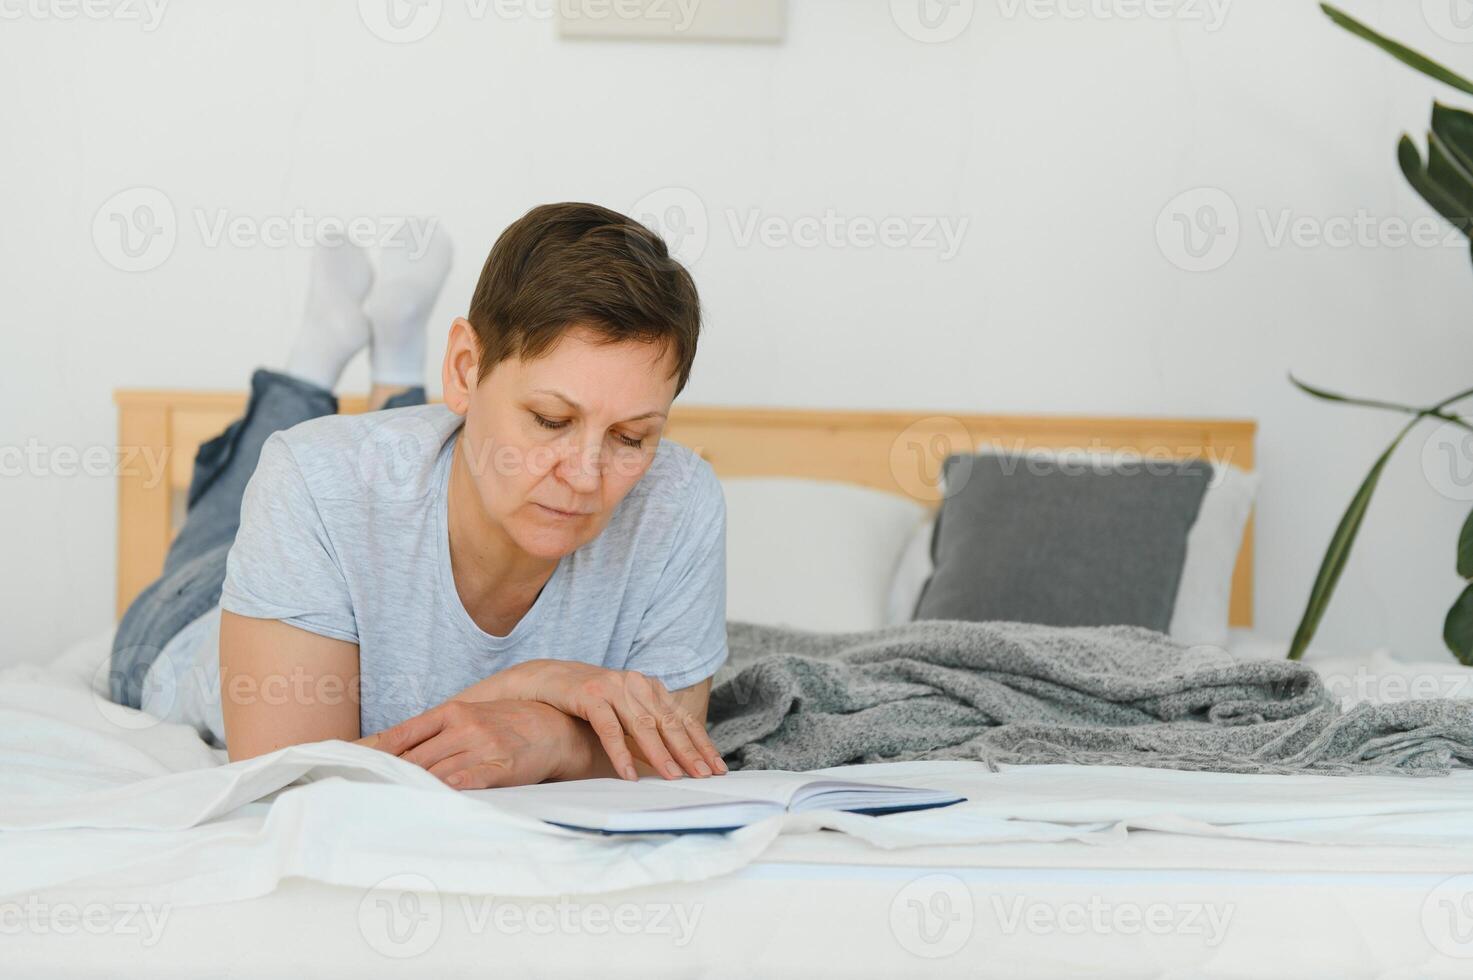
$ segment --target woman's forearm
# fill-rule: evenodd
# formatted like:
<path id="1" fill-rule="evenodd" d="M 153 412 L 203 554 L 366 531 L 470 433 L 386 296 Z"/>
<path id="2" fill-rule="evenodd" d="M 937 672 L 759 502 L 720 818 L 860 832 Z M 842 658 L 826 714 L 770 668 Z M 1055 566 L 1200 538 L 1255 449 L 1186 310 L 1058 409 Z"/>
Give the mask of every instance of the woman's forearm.
<path id="1" fill-rule="evenodd" d="M 501 671 L 475 683 L 454 696 L 453 700 L 470 701 L 517 700 L 524 699 L 515 693 L 517 686 L 514 681 L 514 676 L 505 671 Z"/>
<path id="2" fill-rule="evenodd" d="M 558 767 L 552 779 L 556 781 L 597 778 L 620 778 L 599 738 L 587 721 L 567 715 L 569 721 L 563 748 L 564 763 Z M 477 682 L 454 696 L 451 700 L 478 702 L 527 699 L 528 693 L 526 680 L 527 664 L 501 671 Z M 637 744 L 627 739 L 638 776 L 660 775 L 647 762 Z"/>
<path id="3" fill-rule="evenodd" d="M 632 778 L 655 774 L 671 780 L 685 775 L 706 777 L 728 771 L 704 727 L 710 688 L 709 679 L 676 691 L 667 691 L 659 681 L 642 674 L 553 659 L 537 659 L 513 665 L 466 688 L 451 700 L 478 702 L 506 700 L 538 701 L 552 706 L 579 723 L 577 746 L 590 743 L 595 747 L 590 761 L 575 768 L 577 778 L 601 777 Z M 591 727 L 596 721 L 607 734 L 601 738 Z"/>

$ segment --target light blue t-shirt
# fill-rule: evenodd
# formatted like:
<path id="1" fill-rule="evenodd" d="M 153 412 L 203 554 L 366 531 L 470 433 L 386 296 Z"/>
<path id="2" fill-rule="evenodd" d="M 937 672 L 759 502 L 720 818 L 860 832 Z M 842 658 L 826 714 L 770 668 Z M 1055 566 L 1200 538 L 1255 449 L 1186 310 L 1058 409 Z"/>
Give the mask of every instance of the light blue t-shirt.
<path id="1" fill-rule="evenodd" d="M 498 637 L 479 628 L 462 605 L 452 579 L 447 520 L 448 478 L 462 418 L 438 404 L 351 416 L 335 415 L 309 421 L 268 438 L 243 499 L 240 528 L 229 555 L 220 607 L 243 616 L 279 620 L 304 630 L 359 645 L 362 734 L 377 732 L 444 702 L 470 685 L 519 662 L 548 657 L 636 671 L 658 678 L 673 691 L 712 676 L 727 657 L 725 622 L 725 507 L 719 482 L 709 464 L 680 444 L 662 439 L 647 472 L 622 500 L 599 536 L 562 558 L 531 608 L 507 635 Z M 190 625 L 194 658 L 218 657 L 217 613 Z M 223 744 L 216 699 L 201 721 Z"/>

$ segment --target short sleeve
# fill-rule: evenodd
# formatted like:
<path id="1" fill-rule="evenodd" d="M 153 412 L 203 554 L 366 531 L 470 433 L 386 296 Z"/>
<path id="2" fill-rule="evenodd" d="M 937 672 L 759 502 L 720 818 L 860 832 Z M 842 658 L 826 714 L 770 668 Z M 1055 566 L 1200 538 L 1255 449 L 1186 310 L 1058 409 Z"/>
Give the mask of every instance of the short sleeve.
<path id="1" fill-rule="evenodd" d="M 289 446 L 277 433 L 265 442 L 256 468 L 244 492 L 239 530 L 228 555 L 220 608 L 247 617 L 276 620 L 325 637 L 358 643 L 358 632 L 347 585 L 339 561 L 314 498 Z"/>
<path id="2" fill-rule="evenodd" d="M 691 489 L 670 556 L 653 591 L 654 599 L 643 617 L 625 667 L 659 679 L 670 690 L 684 689 L 713 675 L 727 658 L 726 608 L 725 504 L 719 481 L 708 464 L 700 460 L 690 480 Z"/>

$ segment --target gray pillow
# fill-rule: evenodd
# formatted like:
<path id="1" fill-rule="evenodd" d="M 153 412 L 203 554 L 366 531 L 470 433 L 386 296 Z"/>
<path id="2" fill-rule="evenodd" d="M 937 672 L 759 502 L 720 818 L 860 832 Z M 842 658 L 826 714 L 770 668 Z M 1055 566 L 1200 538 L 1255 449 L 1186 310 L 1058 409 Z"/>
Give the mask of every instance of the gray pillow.
<path id="1" fill-rule="evenodd" d="M 986 453 L 953 455 L 943 464 L 944 495 L 931 544 L 934 571 L 918 599 L 915 619 L 1004 620 L 1062 626 L 1135 625 L 1166 632 L 1169 628 L 1186 551 L 1186 541 L 1213 472 L 1210 463 L 1200 460 L 1179 461 Z"/>

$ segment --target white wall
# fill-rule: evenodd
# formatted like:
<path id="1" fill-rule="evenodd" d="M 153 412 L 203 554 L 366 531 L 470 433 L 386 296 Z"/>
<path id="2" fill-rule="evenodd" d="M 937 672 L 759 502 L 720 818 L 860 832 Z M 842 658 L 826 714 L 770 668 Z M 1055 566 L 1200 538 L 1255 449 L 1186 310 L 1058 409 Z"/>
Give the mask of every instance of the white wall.
<path id="1" fill-rule="evenodd" d="M 0 447 L 108 447 L 115 441 L 115 386 L 241 388 L 252 365 L 280 361 L 299 315 L 307 265 L 301 248 L 207 244 L 195 218 L 439 214 L 461 248 L 434 330 L 462 311 L 486 248 L 504 225 L 536 202 L 583 198 L 625 209 L 664 187 L 694 191 L 709 220 L 709 242 L 695 268 L 710 320 L 687 402 L 989 411 L 1249 416 L 1260 419 L 1259 624 L 1282 635 L 1293 629 L 1329 533 L 1357 482 L 1399 424 L 1395 417 L 1319 404 L 1289 389 L 1289 368 L 1329 387 L 1425 402 L 1473 382 L 1473 276 L 1465 247 L 1301 247 L 1269 241 L 1258 218 L 1425 217 L 1394 167 L 1394 139 L 1403 128 L 1422 129 L 1435 87 L 1329 25 L 1308 0 L 1232 0 L 1217 31 L 1206 0 L 1166 18 L 1125 19 L 1135 0 L 1063 0 L 1063 12 L 1105 10 L 1076 19 L 1039 0 L 978 0 L 964 31 L 948 43 L 920 43 L 899 29 L 885 0 L 791 0 L 788 41 L 780 46 L 560 42 L 544 17 L 475 17 L 477 0 L 444 0 L 439 26 L 418 43 L 388 44 L 366 29 L 354 2 L 171 3 L 154 29 L 122 18 L 61 20 L 70 0 L 3 0 L 0 51 L 3 231 L 0 235 Z M 39 656 L 107 625 L 112 614 L 115 490 L 110 476 L 63 475 L 58 461 L 0 481 L 0 595 L 6 628 L 0 661 Z M 1321 635 L 1328 647 L 1395 646 L 1402 655 L 1440 656 L 1441 615 L 1458 591 L 1451 548 L 1468 504 L 1437 490 L 1427 427 L 1391 466 Z M 955 257 L 924 248 L 770 246 L 736 241 L 727 214 L 822 218 L 829 209 L 846 218 L 970 221 Z M 142 185 L 163 190 L 179 219 L 176 247 L 157 269 L 128 273 L 108 265 L 93 239 L 93 217 L 115 192 Z M 1226 191 L 1240 215 L 1237 253 L 1212 272 L 1184 272 L 1162 254 L 1156 218 L 1175 195 L 1205 185 Z M 1437 36 L 1412 3 L 1347 2 L 1352 10 L 1456 65 L 1473 66 L 1473 48 Z M 346 387 L 365 384 L 360 363 Z"/>

